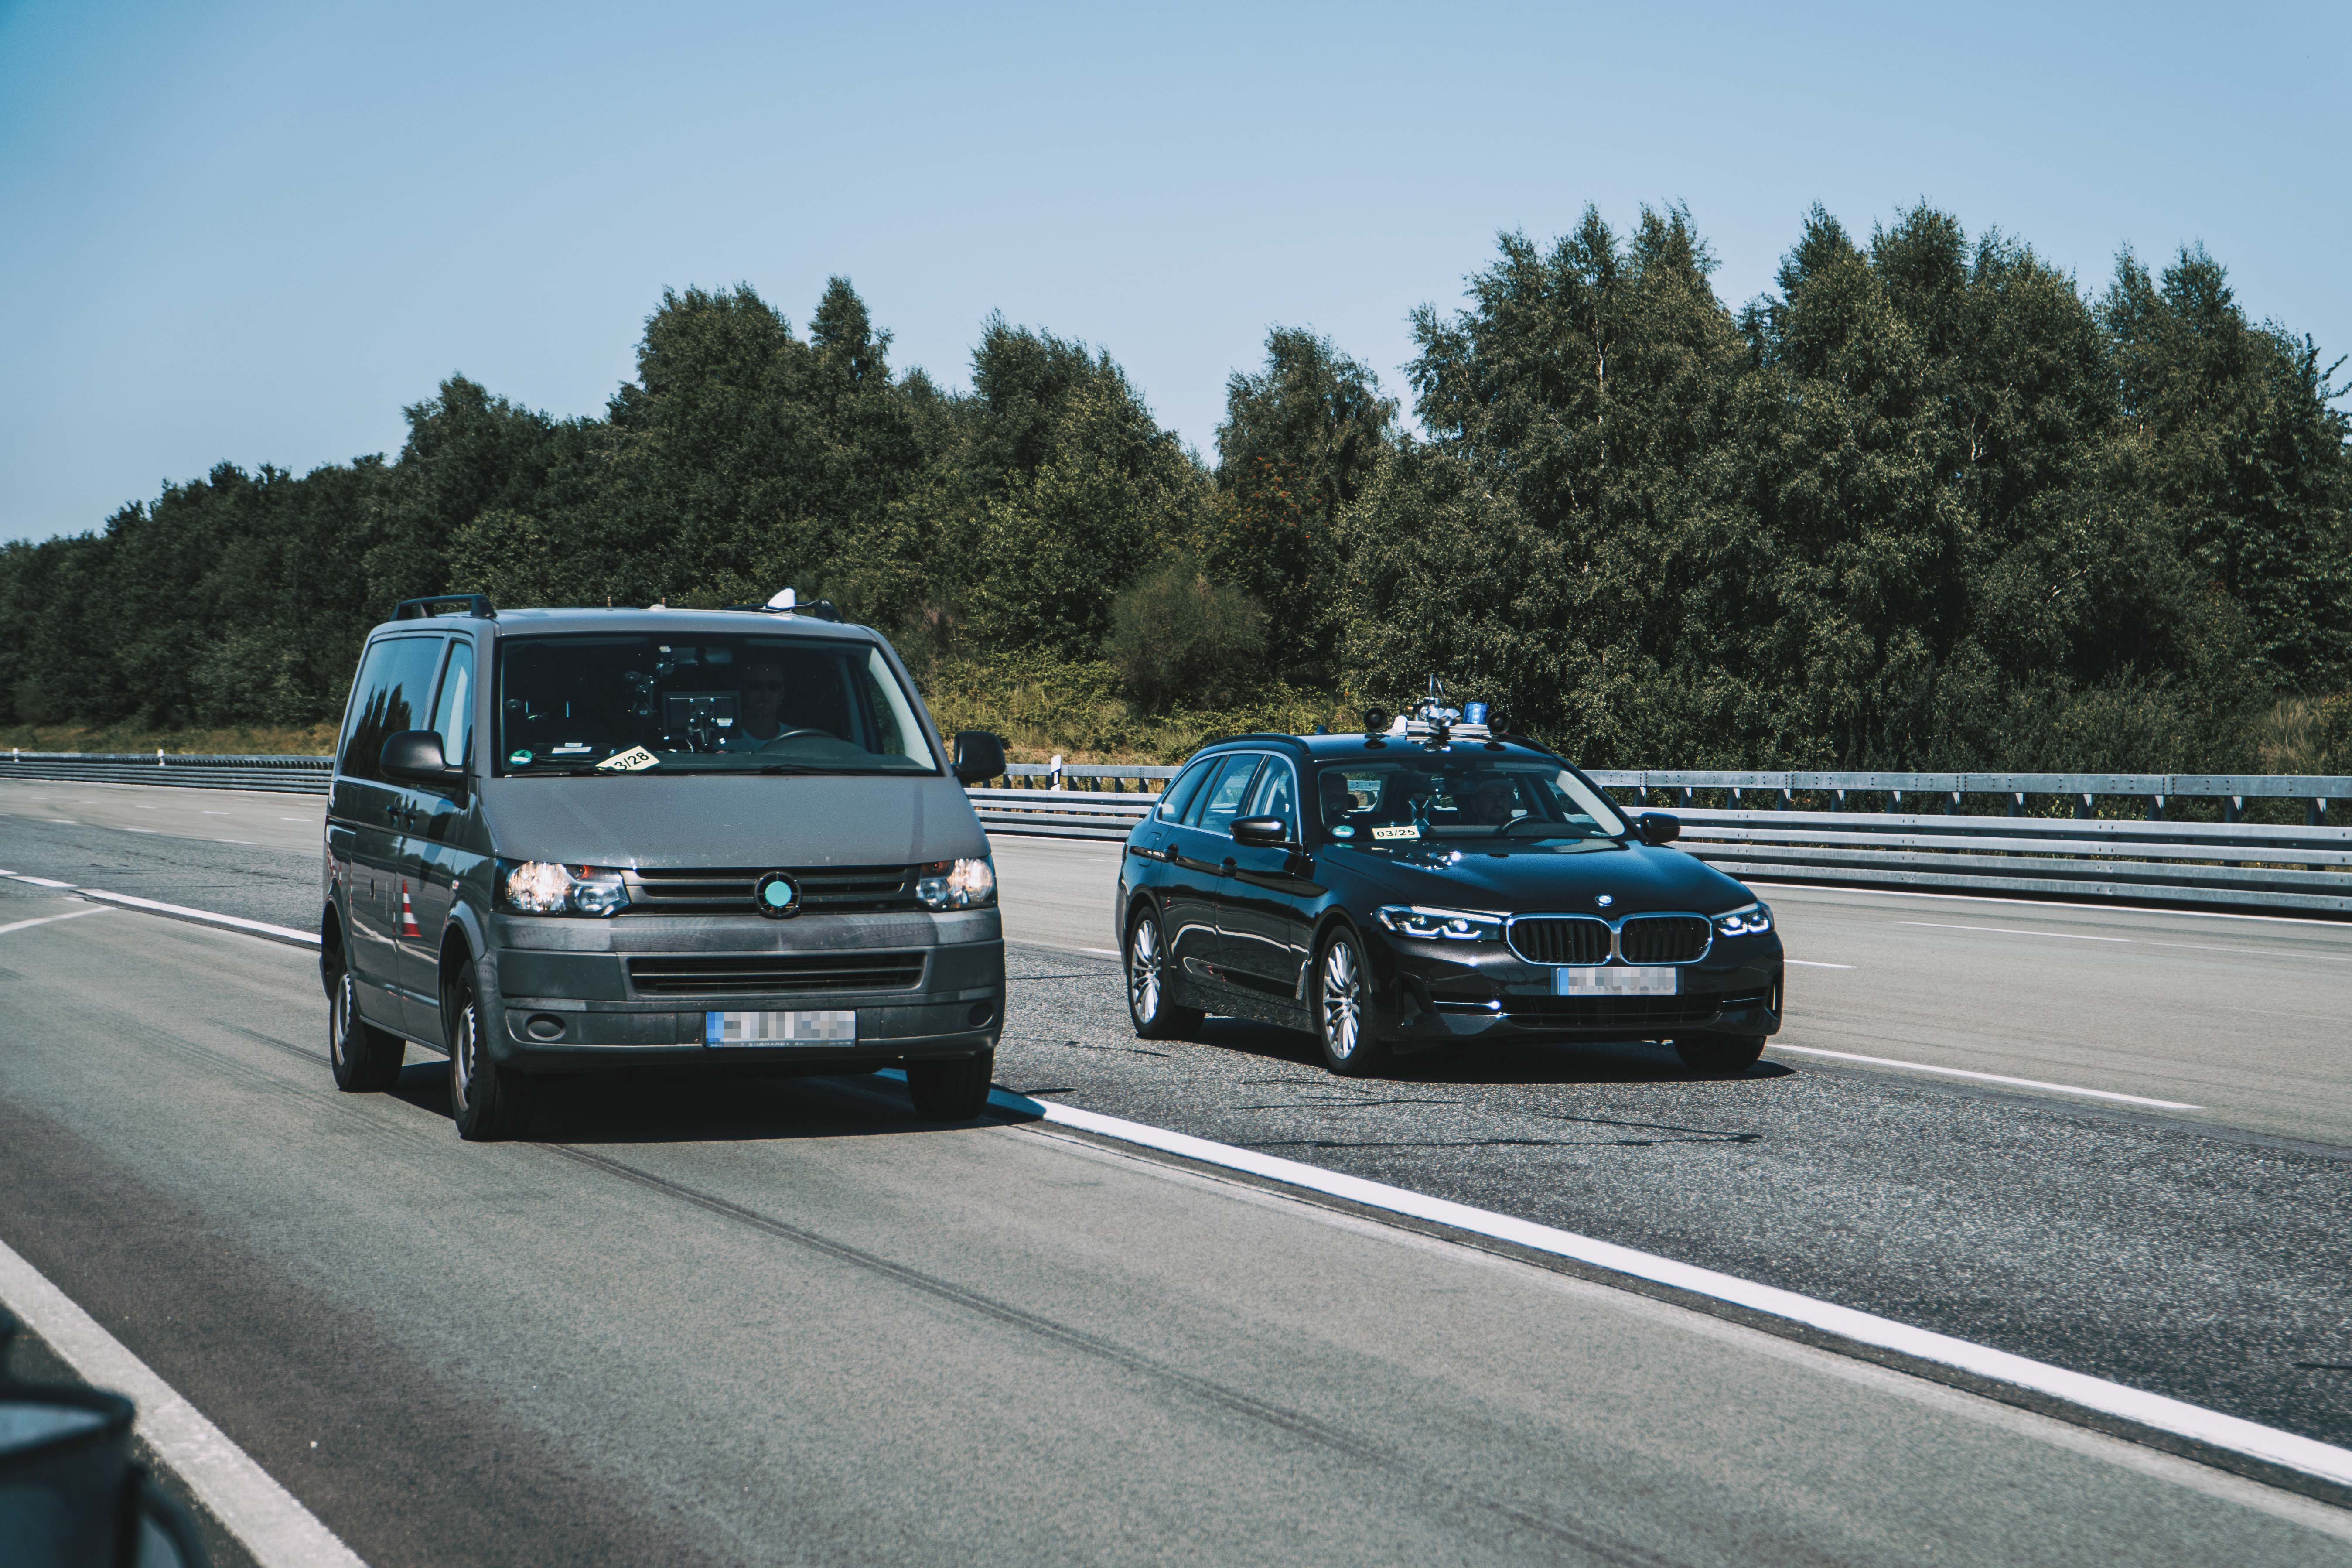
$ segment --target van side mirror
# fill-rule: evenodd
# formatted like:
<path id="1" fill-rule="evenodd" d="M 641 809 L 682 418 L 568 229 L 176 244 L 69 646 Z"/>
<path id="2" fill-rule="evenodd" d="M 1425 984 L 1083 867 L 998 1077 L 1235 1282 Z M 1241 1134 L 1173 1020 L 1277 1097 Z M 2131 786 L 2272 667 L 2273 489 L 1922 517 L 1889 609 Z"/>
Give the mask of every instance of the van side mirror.
<path id="1" fill-rule="evenodd" d="M 438 733 L 433 731 L 413 730 L 394 733 L 384 742 L 380 756 L 380 772 L 388 778 L 434 787 L 450 787 L 463 784 L 464 770 L 446 762 Z"/>
<path id="2" fill-rule="evenodd" d="M 952 773 L 966 786 L 1004 774 L 1007 765 L 1002 739 L 992 732 L 982 731 L 964 731 L 955 736 Z"/>
<path id="3" fill-rule="evenodd" d="M 1275 815 L 1236 818 L 1232 824 L 1231 832 L 1237 844 L 1257 847 L 1281 847 L 1290 842 L 1290 832 L 1287 821 Z"/>
<path id="4" fill-rule="evenodd" d="M 1678 838 L 1680 832 L 1679 818 L 1665 813 L 1652 812 L 1641 814 L 1634 818 L 1635 833 L 1642 843 L 1654 846 L 1664 845 Z"/>

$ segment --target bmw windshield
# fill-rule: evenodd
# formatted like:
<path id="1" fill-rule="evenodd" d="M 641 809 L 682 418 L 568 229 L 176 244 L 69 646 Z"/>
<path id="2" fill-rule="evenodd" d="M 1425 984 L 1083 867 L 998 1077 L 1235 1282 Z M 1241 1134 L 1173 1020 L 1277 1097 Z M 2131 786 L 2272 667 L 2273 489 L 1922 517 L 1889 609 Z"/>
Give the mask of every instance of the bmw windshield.
<path id="1" fill-rule="evenodd" d="M 935 773 L 939 765 L 908 694 L 878 647 L 863 640 L 690 634 L 674 637 L 642 634 L 501 637 L 498 668 L 496 764 L 504 774 L 620 774 L 641 773 Z"/>
<path id="2" fill-rule="evenodd" d="M 1628 821 L 1612 802 L 1570 770 L 1537 760 L 1497 755 L 1481 751 L 1412 752 L 1323 767 L 1318 777 L 1319 807 L 1325 833 L 1336 841 L 1367 848 L 1407 850 L 1432 841 L 1483 841 L 1487 847 L 1502 848 L 1502 841 L 1568 841 L 1620 838 L 1630 831 Z"/>

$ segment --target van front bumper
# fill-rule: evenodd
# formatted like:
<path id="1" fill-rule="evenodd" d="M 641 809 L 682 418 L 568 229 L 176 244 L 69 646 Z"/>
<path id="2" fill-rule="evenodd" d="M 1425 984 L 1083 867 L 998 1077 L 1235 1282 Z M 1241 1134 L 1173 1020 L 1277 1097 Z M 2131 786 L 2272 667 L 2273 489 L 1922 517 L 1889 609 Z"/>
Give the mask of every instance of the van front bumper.
<path id="1" fill-rule="evenodd" d="M 1005 986 L 1001 922 L 993 909 L 969 912 L 809 916 L 783 922 L 737 917 L 636 917 L 597 921 L 502 917 L 494 921 L 485 978 L 497 994 L 482 998 L 496 1059 L 529 1072 L 580 1072 L 621 1068 L 727 1064 L 824 1071 L 869 1068 L 908 1060 L 962 1057 L 993 1049 L 1003 1031 Z M 714 1047 L 705 1044 L 707 1016 L 713 1011 L 847 1011 L 856 1014 L 856 1041 Z M 889 983 L 814 989 L 806 974 L 782 972 L 887 959 L 898 967 Z M 772 967 L 789 989 L 744 989 L 761 981 L 738 973 L 720 989 L 697 990 L 689 972 L 708 964 L 759 974 Z"/>

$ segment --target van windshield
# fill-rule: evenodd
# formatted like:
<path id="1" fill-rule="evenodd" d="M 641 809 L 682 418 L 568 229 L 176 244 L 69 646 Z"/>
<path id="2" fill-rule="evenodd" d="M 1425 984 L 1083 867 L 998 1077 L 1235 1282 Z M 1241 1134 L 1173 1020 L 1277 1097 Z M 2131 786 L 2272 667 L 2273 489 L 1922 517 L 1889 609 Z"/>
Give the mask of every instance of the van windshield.
<path id="1" fill-rule="evenodd" d="M 862 773 L 937 772 L 938 763 L 910 698 L 878 648 L 864 641 L 695 634 L 678 638 L 640 634 L 501 637 L 497 675 L 497 770 L 507 774 L 681 773 Z"/>

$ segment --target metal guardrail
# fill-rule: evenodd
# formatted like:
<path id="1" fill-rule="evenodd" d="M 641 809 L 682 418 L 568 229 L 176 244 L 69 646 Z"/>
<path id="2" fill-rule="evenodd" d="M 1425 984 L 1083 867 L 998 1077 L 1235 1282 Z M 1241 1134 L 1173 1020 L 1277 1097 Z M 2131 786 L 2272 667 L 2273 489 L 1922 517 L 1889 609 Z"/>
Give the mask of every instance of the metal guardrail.
<path id="1" fill-rule="evenodd" d="M 1681 847 L 1735 874 L 1754 879 L 2352 914 L 2352 826 L 2330 826 L 2352 816 L 2352 777 L 2249 775 L 1864 773 L 1592 770 L 1591 777 L 1634 805 L 1664 795 L 1685 824 Z M 991 833 L 1105 840 L 1121 839 L 1155 803 L 1156 790 L 1180 771 L 1171 766 L 1013 764 L 1003 784 L 968 792 Z M 0 752 L 0 776 L 324 794 L 330 776 L 328 757 L 110 754 Z M 2305 826 L 2267 826 L 2242 820 L 2247 801 L 2302 802 Z M 2188 799 L 2220 800 L 2222 822 L 2167 821 L 2167 808 Z M 2100 802 L 2139 802 L 2140 820 L 2091 816 Z M 2055 797 L 2071 801 L 2074 816 L 2023 816 L 2027 806 Z M 1698 791 L 1721 792 L 1737 805 L 1717 809 L 1690 804 Z M 1961 809 L 2000 796 L 2002 815 Z M 1799 795 L 1820 798 L 1832 809 L 1800 807 Z M 1895 810 L 1836 809 L 1870 803 Z"/>
<path id="2" fill-rule="evenodd" d="M 331 757 L 264 754 L 82 753 L 12 751 L 0 753 L 0 779 L 44 779 L 324 795 L 331 783 Z"/>

